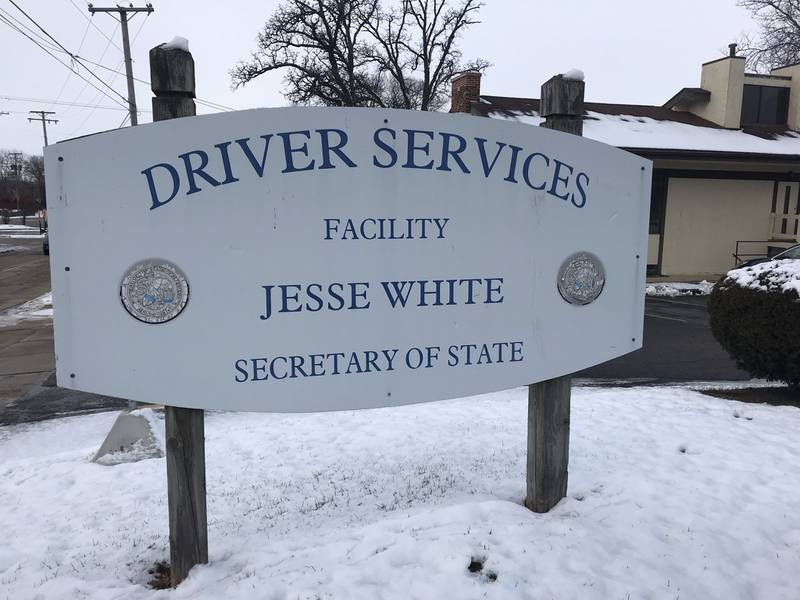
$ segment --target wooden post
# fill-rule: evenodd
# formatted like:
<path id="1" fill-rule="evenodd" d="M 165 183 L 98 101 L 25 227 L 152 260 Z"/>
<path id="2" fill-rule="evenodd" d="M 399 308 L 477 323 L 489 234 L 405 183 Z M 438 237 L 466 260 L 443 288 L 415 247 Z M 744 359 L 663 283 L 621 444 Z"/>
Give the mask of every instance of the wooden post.
<path id="1" fill-rule="evenodd" d="M 542 513 L 547 512 L 566 496 L 568 480 L 571 382 L 571 376 L 567 375 L 528 386 L 528 416 L 527 469 L 526 473 L 527 485 L 525 504 L 532 511 Z M 583 81 L 566 79 L 559 75 L 548 80 L 542 87 L 541 94 L 540 115 L 546 119 L 541 126 L 582 136 L 583 106 L 585 85 Z"/>
<path id="2" fill-rule="evenodd" d="M 204 433 L 204 410 L 165 406 L 166 456 L 169 514 L 171 583 L 174 587 L 184 580 L 193 566 L 208 563 L 208 557 Z M 162 45 L 150 49 L 149 55 L 152 92 L 153 120 L 157 121 L 195 115 L 195 89 L 194 60 L 187 50 Z"/>

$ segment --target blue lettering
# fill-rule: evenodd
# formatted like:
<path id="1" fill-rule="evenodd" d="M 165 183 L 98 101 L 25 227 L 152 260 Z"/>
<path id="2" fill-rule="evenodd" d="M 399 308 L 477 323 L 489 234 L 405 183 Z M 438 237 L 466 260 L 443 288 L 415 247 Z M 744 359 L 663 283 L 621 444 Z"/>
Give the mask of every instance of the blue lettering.
<path id="1" fill-rule="evenodd" d="M 398 159 L 397 152 L 390 146 L 380 138 L 380 132 L 388 132 L 391 136 L 392 140 L 396 142 L 396 133 L 394 130 L 386 128 L 382 128 L 375 131 L 373 138 L 375 144 L 381 149 L 389 155 L 389 164 L 383 164 L 379 161 L 377 156 L 373 156 L 373 165 L 380 168 L 389 168 L 394 166 Z"/>
<path id="2" fill-rule="evenodd" d="M 420 165 L 415 163 L 415 153 L 418 151 L 423 151 L 426 157 L 430 155 L 430 144 L 429 142 L 417 147 L 415 137 L 419 134 L 429 137 L 431 141 L 434 139 L 434 133 L 430 131 L 407 129 L 402 130 L 407 134 L 407 160 L 403 167 L 404 168 L 427 169 L 432 169 L 434 162 L 432 159 L 427 163 Z"/>
<path id="3" fill-rule="evenodd" d="M 249 138 L 245 138 L 234 140 L 242 149 L 248 160 L 259 177 L 263 177 L 265 169 L 270 140 L 271 140 L 273 134 L 261 135 L 260 138 L 264 140 L 264 149 L 260 163 L 256 158 L 249 146 Z"/>
<path id="4" fill-rule="evenodd" d="M 413 282 L 407 281 L 394 281 L 390 282 L 380 282 L 393 308 L 395 308 L 399 301 L 402 307 L 405 307 L 413 287 Z M 393 288 L 393 294 L 389 287 L 390 283 Z"/>
<path id="5" fill-rule="evenodd" d="M 491 173 L 502 151 L 506 144 L 501 142 L 495 142 L 498 147 L 494 157 L 491 163 L 488 163 L 485 145 L 488 140 L 481 138 L 475 138 L 478 145 L 478 148 L 484 175 L 487 179 Z"/>
<path id="6" fill-rule="evenodd" d="M 223 142 L 225 143 L 216 144 L 215 146 L 220 152 L 223 164 L 223 168 L 225 173 L 226 179 L 220 183 L 223 185 L 238 181 L 240 180 L 233 175 L 231 165 L 230 158 L 228 150 L 228 146 L 230 146 L 231 142 Z"/>
<path id="7" fill-rule="evenodd" d="M 183 160 L 185 167 L 189 184 L 189 188 L 187 195 L 193 194 L 202 190 L 197 184 L 195 179 L 195 175 L 199 176 L 214 187 L 221 185 L 221 182 L 207 174 L 204 169 L 208 166 L 208 157 L 207 153 L 201 150 L 195 150 L 178 156 Z M 198 156 L 200 159 L 200 164 L 193 168 L 192 163 L 191 156 Z"/>
<path id="8" fill-rule="evenodd" d="M 528 186 L 535 190 L 544 190 L 546 186 L 546 182 L 540 185 L 536 185 L 531 181 L 530 168 L 532 162 L 535 157 L 542 157 L 549 168 L 550 160 L 546 155 L 539 153 L 533 153 L 526 158 L 523 167 L 523 178 Z"/>
<path id="9" fill-rule="evenodd" d="M 160 207 L 171 201 L 176 195 L 179 189 L 180 184 L 178 172 L 172 165 L 165 163 L 158 163 L 140 172 L 146 176 L 151 198 L 151 205 L 150 210 Z M 152 171 L 159 167 L 166 169 L 170 176 L 172 181 L 172 192 L 166 200 L 160 200 L 157 191 Z"/>
<path id="10" fill-rule="evenodd" d="M 464 173 L 469 174 L 470 171 L 461 158 L 460 154 L 466 150 L 467 146 L 467 140 L 458 135 L 449 133 L 440 133 L 443 139 L 441 163 L 437 170 L 444 171 L 451 171 L 449 164 L 449 157 L 453 159 Z M 458 139 L 458 146 L 455 150 L 450 148 L 450 143 L 453 138 Z"/>
<path id="11" fill-rule="evenodd" d="M 321 138 L 323 160 L 319 169 L 330 169 L 334 167 L 330 159 L 330 153 L 332 152 L 338 156 L 347 166 L 351 168 L 356 167 L 356 164 L 346 155 L 342 149 L 348 143 L 348 136 L 344 131 L 337 129 L 321 129 L 317 131 Z M 339 136 L 338 144 L 331 146 L 329 136 L 332 132 Z"/>
<path id="12" fill-rule="evenodd" d="M 548 193 L 562 200 L 569 200 L 569 193 L 565 191 L 563 195 L 558 194 L 558 185 L 561 183 L 568 185 L 569 181 L 569 175 L 571 175 L 574 169 L 570 166 L 554 158 L 555 169 L 551 186 L 547 193 Z M 561 177 L 561 171 L 562 167 L 565 167 L 569 173 L 566 177 Z"/>
<path id="13" fill-rule="evenodd" d="M 283 139 L 285 162 L 286 167 L 281 172 L 286 173 L 313 170 L 316 162 L 312 160 L 303 167 L 296 167 L 294 161 L 294 154 L 299 153 L 307 157 L 309 156 L 308 145 L 305 141 L 298 147 L 293 147 L 292 144 L 291 136 L 296 135 L 304 136 L 306 139 L 310 139 L 312 134 L 308 130 L 298 131 L 280 133 L 276 134 Z"/>
<path id="14" fill-rule="evenodd" d="M 582 208 L 586 204 L 587 198 L 587 193 L 586 188 L 588 188 L 589 182 L 589 177 L 586 173 L 580 172 L 576 178 L 576 186 L 580 196 L 580 200 L 576 201 L 576 197 L 573 193 L 570 201 L 578 208 Z M 584 184 L 582 184 L 582 180 L 584 180 Z"/>
<path id="15" fill-rule="evenodd" d="M 240 373 L 243 378 L 240 379 L 240 375 L 236 375 L 235 380 L 237 382 L 246 382 L 248 379 L 248 373 L 246 369 L 242 365 L 247 365 L 247 360 L 240 359 L 235 362 L 235 369 Z"/>

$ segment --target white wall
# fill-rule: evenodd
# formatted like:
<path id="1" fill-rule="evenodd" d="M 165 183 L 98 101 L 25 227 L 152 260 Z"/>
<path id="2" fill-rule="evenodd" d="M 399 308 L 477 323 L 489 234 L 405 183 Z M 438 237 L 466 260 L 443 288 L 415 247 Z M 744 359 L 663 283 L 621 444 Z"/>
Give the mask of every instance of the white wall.
<path id="1" fill-rule="evenodd" d="M 670 178 L 668 190 L 662 262 L 662 275 L 711 275 L 724 273 L 734 266 L 733 254 L 737 240 L 767 240 L 770 236 L 770 214 L 772 198 L 773 183 L 768 181 L 756 181 Z M 766 245 L 754 247 L 753 252 L 766 252 Z"/>

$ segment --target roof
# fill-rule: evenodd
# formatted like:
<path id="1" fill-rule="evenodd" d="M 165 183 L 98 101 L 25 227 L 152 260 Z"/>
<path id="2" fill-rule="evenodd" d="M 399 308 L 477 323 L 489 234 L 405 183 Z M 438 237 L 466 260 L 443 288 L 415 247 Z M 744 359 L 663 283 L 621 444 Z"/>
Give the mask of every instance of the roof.
<path id="1" fill-rule="evenodd" d="M 710 91 L 700 88 L 683 88 L 662 106 L 665 108 L 671 109 L 676 106 L 682 104 L 689 104 L 697 102 L 706 102 L 710 101 L 711 94 Z"/>
<path id="2" fill-rule="evenodd" d="M 791 131 L 745 130 L 733 130 L 724 128 L 688 112 L 674 110 L 661 106 L 585 102 L 584 136 L 614 146 L 644 154 L 665 151 L 675 155 L 683 151 L 694 156 L 700 153 L 717 156 L 773 159 L 800 158 L 800 133 Z M 482 95 L 479 101 L 473 103 L 473 114 L 535 125 L 539 125 L 543 120 L 539 115 L 539 99 L 532 99 Z"/>

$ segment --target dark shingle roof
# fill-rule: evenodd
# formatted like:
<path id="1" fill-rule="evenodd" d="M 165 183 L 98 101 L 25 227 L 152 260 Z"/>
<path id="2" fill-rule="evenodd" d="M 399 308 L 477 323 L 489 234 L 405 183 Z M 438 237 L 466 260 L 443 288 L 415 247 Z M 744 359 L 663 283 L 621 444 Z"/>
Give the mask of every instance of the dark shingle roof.
<path id="1" fill-rule="evenodd" d="M 584 105 L 585 111 L 611 115 L 621 115 L 654 119 L 664 121 L 673 121 L 703 127 L 722 129 L 721 127 L 712 122 L 687 112 L 681 111 L 676 111 L 660 106 L 586 102 Z M 506 112 L 511 113 L 516 111 L 538 113 L 540 101 L 536 99 L 481 95 L 481 101 L 473 103 L 473 111 L 482 116 L 495 112 Z"/>

